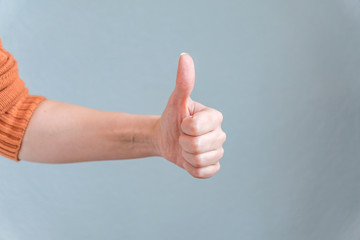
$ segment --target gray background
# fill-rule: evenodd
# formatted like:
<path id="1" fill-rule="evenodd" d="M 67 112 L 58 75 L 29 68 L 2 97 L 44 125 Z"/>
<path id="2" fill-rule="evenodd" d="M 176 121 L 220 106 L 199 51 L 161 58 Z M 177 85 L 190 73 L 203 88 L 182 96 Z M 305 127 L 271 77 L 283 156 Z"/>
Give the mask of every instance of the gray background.
<path id="1" fill-rule="evenodd" d="M 49 165 L 0 159 L 0 240 L 51 239 L 234 239 L 248 240 L 331 239 L 351 240 L 360 238 L 360 6 L 359 0 L 317 0 L 169 1 L 26 1 L 0 0 L 0 34 L 5 48 L 13 54 L 19 63 L 20 75 L 26 82 L 32 94 L 44 95 L 48 98 L 98 109 L 143 114 L 161 114 L 174 85 L 179 54 L 184 51 L 191 53 L 196 65 L 196 84 L 192 98 L 206 105 L 219 109 L 224 115 L 223 127 L 228 136 L 221 171 L 209 180 L 194 179 L 187 172 L 160 158 L 97 162 L 63 165 Z"/>

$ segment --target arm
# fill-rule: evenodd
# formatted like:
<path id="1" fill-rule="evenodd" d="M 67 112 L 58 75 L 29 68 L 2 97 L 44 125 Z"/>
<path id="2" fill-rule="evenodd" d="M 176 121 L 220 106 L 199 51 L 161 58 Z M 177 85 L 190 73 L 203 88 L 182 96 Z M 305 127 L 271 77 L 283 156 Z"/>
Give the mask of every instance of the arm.
<path id="1" fill-rule="evenodd" d="M 108 160 L 138 158 L 153 156 L 160 156 L 155 147 L 154 132 L 156 123 L 159 119 L 159 116 L 134 115 L 125 113 L 101 111 L 51 100 L 43 100 L 35 110 L 25 133 L 19 155 L 19 159 L 36 162 L 51 163 L 68 163 L 85 161 Z"/>
<path id="2" fill-rule="evenodd" d="M 153 156 L 161 156 L 189 172 L 193 176 L 199 178 L 208 178 L 215 174 L 220 168 L 219 160 L 222 158 L 224 151 L 222 147 L 227 135 L 221 130 L 222 115 L 219 111 L 206 107 L 199 103 L 193 101 L 190 96 L 194 86 L 195 72 L 193 61 L 189 54 L 182 54 L 179 61 L 175 90 L 170 97 L 167 105 L 161 116 L 134 115 L 125 113 L 101 111 L 50 100 L 45 100 L 39 104 L 30 121 L 25 133 L 19 155 L 19 159 L 47 163 L 69 163 L 87 161 L 138 158 Z"/>

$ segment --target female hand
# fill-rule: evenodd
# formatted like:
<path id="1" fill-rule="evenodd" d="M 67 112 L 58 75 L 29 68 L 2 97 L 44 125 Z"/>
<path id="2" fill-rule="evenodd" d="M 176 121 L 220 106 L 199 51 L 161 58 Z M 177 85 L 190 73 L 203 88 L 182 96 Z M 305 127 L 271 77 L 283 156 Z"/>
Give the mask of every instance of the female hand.
<path id="1" fill-rule="evenodd" d="M 179 62 L 175 89 L 169 99 L 168 103 L 155 128 L 155 133 L 158 151 L 161 156 L 189 172 L 193 177 L 200 178 L 207 178 L 212 176 L 218 172 L 220 168 L 219 160 L 221 159 L 224 153 L 223 144 L 226 139 L 226 135 L 222 130 L 221 125 L 223 118 L 222 113 L 214 109 L 205 106 L 192 100 L 190 96 L 194 86 L 195 78 L 195 72 L 194 63 L 190 55 L 186 54 L 181 54 Z"/>

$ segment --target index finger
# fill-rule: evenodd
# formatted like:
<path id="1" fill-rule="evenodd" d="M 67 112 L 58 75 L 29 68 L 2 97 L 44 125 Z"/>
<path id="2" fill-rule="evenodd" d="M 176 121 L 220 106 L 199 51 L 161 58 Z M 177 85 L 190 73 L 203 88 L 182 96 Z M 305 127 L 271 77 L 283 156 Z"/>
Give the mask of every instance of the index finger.
<path id="1" fill-rule="evenodd" d="M 199 136 L 205 134 L 214 130 L 220 126 L 223 120 L 223 116 L 222 113 L 215 109 L 209 108 L 204 108 L 204 109 L 198 112 L 197 112 L 191 116 L 186 118 L 182 121 L 181 128 L 183 132 L 184 133 L 191 136 Z"/>

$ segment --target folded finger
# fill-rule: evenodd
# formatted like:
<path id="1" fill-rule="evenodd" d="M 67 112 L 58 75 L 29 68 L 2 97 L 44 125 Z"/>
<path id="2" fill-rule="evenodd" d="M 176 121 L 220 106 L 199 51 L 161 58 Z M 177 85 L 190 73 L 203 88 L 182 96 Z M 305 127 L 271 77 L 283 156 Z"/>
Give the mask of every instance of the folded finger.
<path id="1" fill-rule="evenodd" d="M 223 117 L 222 113 L 214 109 L 210 108 L 206 108 L 196 113 L 193 116 L 185 118 L 182 122 L 181 127 L 182 130 L 185 134 L 193 136 L 199 136 L 212 131 L 221 126 L 222 120 L 223 122 Z"/>
<path id="2" fill-rule="evenodd" d="M 215 164 L 222 158 L 224 153 L 224 150 L 221 146 L 221 148 L 208 152 L 203 153 L 199 154 L 194 154 L 184 151 L 182 151 L 183 158 L 194 167 L 204 167 Z"/>

